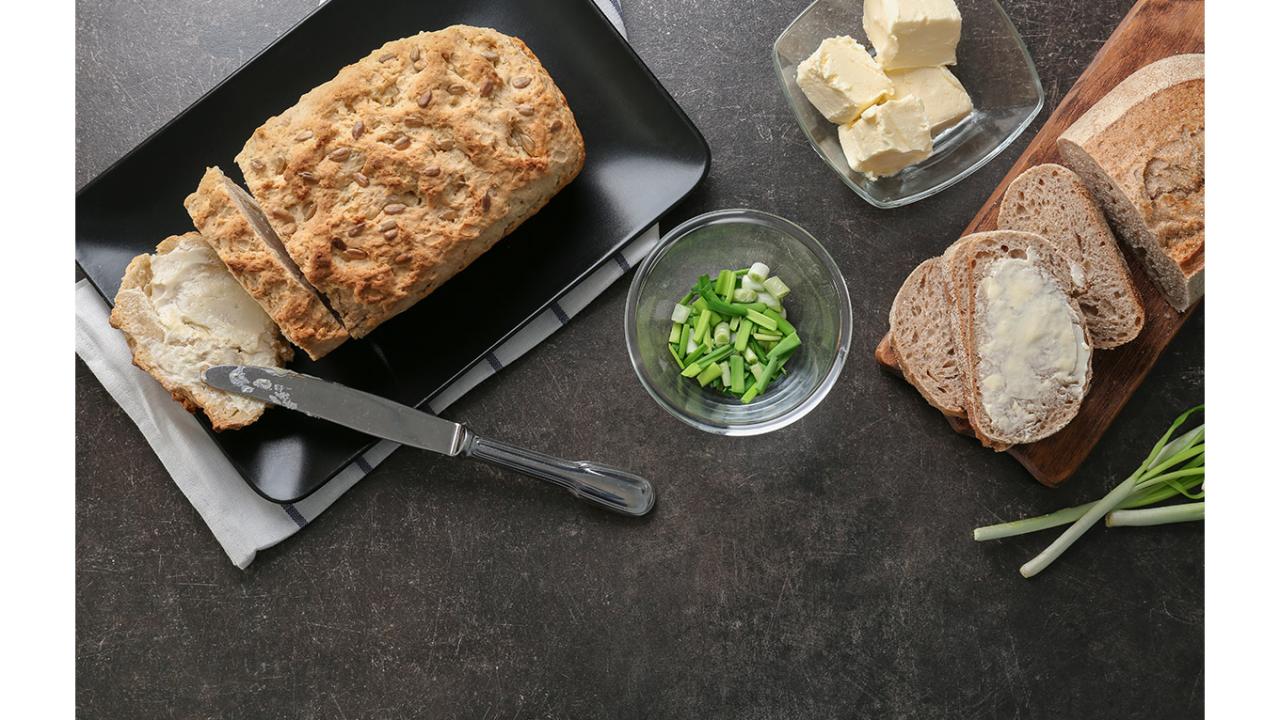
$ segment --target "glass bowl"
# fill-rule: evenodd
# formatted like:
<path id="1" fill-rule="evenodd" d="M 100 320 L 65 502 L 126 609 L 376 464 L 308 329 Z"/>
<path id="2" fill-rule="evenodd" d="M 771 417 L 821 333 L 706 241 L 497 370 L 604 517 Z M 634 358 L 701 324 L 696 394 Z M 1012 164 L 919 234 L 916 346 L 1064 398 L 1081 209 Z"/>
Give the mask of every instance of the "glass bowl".
<path id="1" fill-rule="evenodd" d="M 699 215 L 670 230 L 638 268 L 629 289 L 625 314 L 625 335 L 631 362 L 645 390 L 668 412 L 690 425 L 712 433 L 735 436 L 755 435 L 777 430 L 799 420 L 820 403 L 838 379 L 848 354 L 852 329 L 852 311 L 846 283 L 832 258 L 815 238 L 794 223 L 768 213 L 747 209 L 726 209 Z M 703 274 L 714 276 L 721 268 L 742 268 L 758 261 L 767 264 L 792 290 L 784 301 L 788 321 L 795 325 L 803 344 L 786 366 L 788 373 L 748 405 L 680 376 L 680 369 L 667 348 L 673 308 Z"/>
<path id="2" fill-rule="evenodd" d="M 871 180 L 851 170 L 840 147 L 836 128 L 811 105 L 796 83 L 796 66 L 815 51 L 824 38 L 848 34 L 871 50 L 871 45 L 862 28 L 863 0 L 816 0 L 783 31 L 773 46 L 774 65 L 787 100 L 798 123 L 814 149 L 854 192 L 878 208 L 895 208 L 929 197 L 959 182 L 994 158 L 1025 130 L 1044 105 L 1044 93 L 1033 62 L 1018 32 L 997 0 L 955 0 L 962 17 L 962 30 L 957 52 L 957 64 L 949 68 L 969 92 L 974 108 L 970 116 L 934 139 L 934 154 L 894 176 Z"/>

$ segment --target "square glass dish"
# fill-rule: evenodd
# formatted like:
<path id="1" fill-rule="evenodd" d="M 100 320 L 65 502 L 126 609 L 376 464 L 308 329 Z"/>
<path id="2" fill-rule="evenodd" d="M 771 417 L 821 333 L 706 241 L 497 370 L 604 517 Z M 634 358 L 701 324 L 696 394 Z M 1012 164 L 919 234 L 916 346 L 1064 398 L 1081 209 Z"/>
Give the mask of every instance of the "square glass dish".
<path id="1" fill-rule="evenodd" d="M 974 108 L 970 116 L 934 139 L 934 152 L 929 158 L 892 176 L 871 180 L 849 167 L 840 145 L 836 128 L 810 103 L 796 83 L 796 67 L 828 37 L 847 34 L 874 51 L 862 27 L 863 0 L 816 0 L 783 31 L 774 44 L 773 60 L 784 94 L 799 125 L 817 153 L 855 193 L 877 208 L 895 208 L 929 197 L 959 182 L 994 158 L 1025 130 L 1044 105 L 1044 94 L 1035 66 L 1017 30 L 997 0 L 955 0 L 962 17 L 961 39 L 957 48 L 957 64 L 949 68 L 968 91 Z"/>

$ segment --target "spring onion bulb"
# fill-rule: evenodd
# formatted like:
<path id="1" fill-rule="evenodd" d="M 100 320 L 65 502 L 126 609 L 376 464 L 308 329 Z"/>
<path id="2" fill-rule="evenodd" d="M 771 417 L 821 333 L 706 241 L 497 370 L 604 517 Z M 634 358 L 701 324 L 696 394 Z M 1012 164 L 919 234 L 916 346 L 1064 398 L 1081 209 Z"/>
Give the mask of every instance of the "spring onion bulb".
<path id="1" fill-rule="evenodd" d="M 672 312 L 671 319 L 673 323 L 683 324 L 688 320 L 692 310 L 692 307 L 682 304 L 676 304 Z"/>
<path id="2" fill-rule="evenodd" d="M 756 262 L 751 265 L 745 276 L 754 282 L 763 284 L 769 276 L 770 268 L 765 264 L 761 262 Z"/>

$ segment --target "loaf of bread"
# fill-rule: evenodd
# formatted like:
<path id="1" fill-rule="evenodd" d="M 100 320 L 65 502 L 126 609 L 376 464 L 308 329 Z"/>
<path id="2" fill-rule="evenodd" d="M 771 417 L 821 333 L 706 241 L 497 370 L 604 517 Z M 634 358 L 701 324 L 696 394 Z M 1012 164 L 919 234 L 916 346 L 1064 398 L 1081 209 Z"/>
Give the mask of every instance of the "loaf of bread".
<path id="1" fill-rule="evenodd" d="M 207 169 L 196 192 L 187 197 L 184 204 L 196 227 L 244 289 L 258 302 L 289 340 L 302 349 L 313 359 L 318 359 L 344 342 L 348 336 L 344 328 L 327 308 L 290 258 L 255 201 L 217 167 Z"/>
<path id="2" fill-rule="evenodd" d="M 1083 290 L 1072 275 L 1079 275 L 1069 258 L 1043 237 L 1026 232 L 996 231 L 967 235 L 950 248 L 943 259 L 948 296 L 953 299 L 953 329 L 963 368 L 964 404 L 971 427 L 980 441 L 998 450 L 1048 437 L 1066 425 L 1077 414 L 1090 382 L 1092 350 L 1085 319 L 1075 297 Z"/>
<path id="3" fill-rule="evenodd" d="M 949 416 L 965 417 L 961 360 L 953 339 L 950 315 L 939 258 L 930 258 L 921 263 L 906 279 L 895 298 L 890 313 L 890 333 L 898 365 L 904 376 L 932 406 Z"/>
<path id="4" fill-rule="evenodd" d="M 133 363 L 151 375 L 189 411 L 203 410 L 215 430 L 238 429 L 257 421 L 266 407 L 263 403 L 212 388 L 202 383 L 202 372 L 213 365 L 234 364 L 281 367 L 293 354 L 269 316 L 234 278 L 212 248 L 196 232 L 164 239 L 154 253 L 136 256 L 127 267 L 109 320 L 112 326 L 122 331 L 133 354 Z"/>
<path id="5" fill-rule="evenodd" d="M 1058 147 L 1065 163 L 1083 179 L 1121 237 L 1133 248 L 1171 304 L 1182 312 L 1204 295 L 1204 55 L 1190 54 L 1170 57 L 1145 66 L 1120 83 L 1059 136 Z"/>
<path id="6" fill-rule="evenodd" d="M 1144 324 L 1145 312 L 1125 262 L 1104 216 L 1081 179 L 1068 168 L 1054 164 L 1042 164 L 1030 168 L 1019 175 L 1004 193 L 998 215 L 998 228 L 1035 233 L 1050 241 L 1082 269 L 1085 289 L 1079 299 L 1094 347 L 1113 348 L 1128 342 L 1137 336 Z"/>
<path id="7" fill-rule="evenodd" d="M 257 129 L 236 158 L 251 191 L 306 279 L 323 294 L 351 336 L 359 338 L 432 292 L 537 211 L 578 173 L 584 161 L 583 139 L 563 95 L 533 53 L 520 40 L 483 27 L 455 26 L 389 42 L 302 97 L 296 104 Z"/>

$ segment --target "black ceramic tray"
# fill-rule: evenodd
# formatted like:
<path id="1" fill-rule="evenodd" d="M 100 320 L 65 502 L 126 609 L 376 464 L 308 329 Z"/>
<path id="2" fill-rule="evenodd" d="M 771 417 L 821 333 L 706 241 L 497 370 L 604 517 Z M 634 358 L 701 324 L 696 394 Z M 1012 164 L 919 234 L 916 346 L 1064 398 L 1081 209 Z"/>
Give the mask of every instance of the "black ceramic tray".
<path id="1" fill-rule="evenodd" d="M 460 23 L 491 27 L 523 39 L 545 65 L 569 101 L 585 138 L 586 162 L 582 173 L 540 212 L 435 293 L 362 340 L 350 342 L 319 362 L 296 360 L 293 368 L 421 407 L 431 398 L 679 202 L 706 175 L 710 152 L 699 132 L 590 0 L 382 0 L 332 0 L 294 28 L 84 188 L 76 196 L 76 258 L 84 272 L 105 298 L 113 299 L 127 262 L 168 236 L 191 229 L 181 200 L 196 187 L 206 165 L 217 165 L 240 181 L 232 159 L 255 128 L 293 103 L 302 94 L 388 40 Z M 251 428 L 212 436 L 249 483 L 265 498 L 293 503 L 317 489 L 375 442 L 371 437 L 286 411 L 272 411 Z"/>

